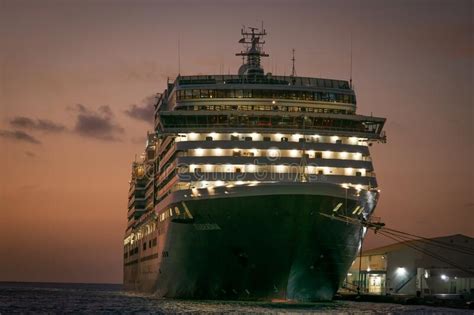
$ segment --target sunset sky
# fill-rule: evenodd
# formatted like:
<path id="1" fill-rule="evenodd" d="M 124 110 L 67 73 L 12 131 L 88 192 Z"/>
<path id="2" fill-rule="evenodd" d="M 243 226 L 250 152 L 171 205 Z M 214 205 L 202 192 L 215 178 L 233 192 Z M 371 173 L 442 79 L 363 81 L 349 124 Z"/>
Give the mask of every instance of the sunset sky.
<path id="1" fill-rule="evenodd" d="M 0 0 L 0 163 L 2 167 L 0 184 L 0 281 L 122 282 L 122 238 L 126 224 L 127 196 L 131 160 L 143 150 L 145 133 L 152 128 L 151 96 L 164 90 L 167 78 L 174 78 L 178 71 L 177 43 L 179 38 L 181 50 L 181 74 L 236 73 L 242 59 L 233 55 L 241 49 L 238 42 L 242 25 L 260 26 L 262 19 L 269 34 L 265 50 L 271 55 L 263 63 L 265 71 L 280 74 L 291 73 L 291 48 L 296 49 L 296 70 L 298 75 L 349 80 L 351 35 L 353 39 L 353 78 L 358 101 L 358 113 L 386 117 L 387 144 L 376 144 L 371 149 L 382 197 L 375 212 L 389 227 L 430 237 L 461 233 L 474 237 L 473 130 L 473 9 L 471 0 L 349 1 L 220 1 L 30 0 Z M 378 235 L 370 235 L 365 247 L 373 247 L 391 242 Z"/>

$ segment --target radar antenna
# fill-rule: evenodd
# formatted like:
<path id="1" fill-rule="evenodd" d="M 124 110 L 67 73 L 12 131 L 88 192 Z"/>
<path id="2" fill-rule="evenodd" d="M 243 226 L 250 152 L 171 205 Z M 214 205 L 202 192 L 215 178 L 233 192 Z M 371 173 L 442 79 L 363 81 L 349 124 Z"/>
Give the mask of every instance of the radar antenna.
<path id="1" fill-rule="evenodd" d="M 244 26 L 241 30 L 242 37 L 239 41 L 239 43 L 243 44 L 245 49 L 235 55 L 238 56 L 242 56 L 243 60 L 246 56 L 246 62 L 240 67 L 239 71 L 239 75 L 263 75 L 264 73 L 263 69 L 260 63 L 262 57 L 266 57 L 270 56 L 263 51 L 263 46 L 266 42 L 262 38 L 267 35 L 266 30 L 253 27 L 246 27 Z"/>

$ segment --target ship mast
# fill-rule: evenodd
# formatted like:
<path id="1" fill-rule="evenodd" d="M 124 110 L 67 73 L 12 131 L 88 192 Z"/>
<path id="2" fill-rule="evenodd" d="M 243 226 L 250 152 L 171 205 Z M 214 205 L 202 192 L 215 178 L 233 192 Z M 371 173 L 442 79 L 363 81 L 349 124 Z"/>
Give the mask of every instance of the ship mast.
<path id="1" fill-rule="evenodd" d="M 241 56 L 243 59 L 246 58 L 246 62 L 239 68 L 239 75 L 254 76 L 263 75 L 264 71 L 262 67 L 260 62 L 262 57 L 266 57 L 270 56 L 263 51 L 263 46 L 266 42 L 262 38 L 267 35 L 266 30 L 253 27 L 245 27 L 241 29 L 241 33 L 242 37 L 239 41 L 239 43 L 243 44 L 245 49 L 238 53 L 236 53 L 236 56 Z"/>

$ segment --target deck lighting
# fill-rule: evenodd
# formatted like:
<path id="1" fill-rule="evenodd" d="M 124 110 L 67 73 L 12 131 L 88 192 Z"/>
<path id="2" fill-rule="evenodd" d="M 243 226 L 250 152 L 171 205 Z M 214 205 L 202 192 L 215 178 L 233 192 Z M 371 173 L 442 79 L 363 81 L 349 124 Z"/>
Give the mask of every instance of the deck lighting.
<path id="1" fill-rule="evenodd" d="M 189 140 L 196 140 L 198 136 L 198 134 L 193 132 L 192 132 L 190 133 L 189 134 Z"/>
<path id="2" fill-rule="evenodd" d="M 204 151 L 202 148 L 196 148 L 195 150 L 196 156 L 202 156 Z"/>

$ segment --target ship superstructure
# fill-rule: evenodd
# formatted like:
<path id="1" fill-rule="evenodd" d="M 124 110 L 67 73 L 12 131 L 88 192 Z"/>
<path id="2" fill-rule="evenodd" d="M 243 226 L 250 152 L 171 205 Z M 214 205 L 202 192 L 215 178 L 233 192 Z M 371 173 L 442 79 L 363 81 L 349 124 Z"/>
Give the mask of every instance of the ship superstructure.
<path id="1" fill-rule="evenodd" d="M 263 50 L 265 31 L 251 28 L 242 30 L 244 50 L 236 55 L 246 58 L 237 75 L 178 76 L 158 98 L 155 108 L 155 130 L 148 137 L 145 154 L 133 164 L 129 200 L 128 222 L 124 244 L 124 284 L 129 289 L 156 292 L 159 296 L 193 298 L 224 298 L 322 300 L 332 298 L 359 249 L 365 232 L 362 227 L 329 219 L 319 214 L 336 214 L 366 220 L 370 218 L 378 199 L 377 183 L 369 150 L 371 143 L 386 141 L 382 129 L 386 119 L 356 114 L 356 97 L 349 81 L 265 74 L 259 59 L 268 56 Z"/>

